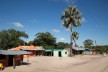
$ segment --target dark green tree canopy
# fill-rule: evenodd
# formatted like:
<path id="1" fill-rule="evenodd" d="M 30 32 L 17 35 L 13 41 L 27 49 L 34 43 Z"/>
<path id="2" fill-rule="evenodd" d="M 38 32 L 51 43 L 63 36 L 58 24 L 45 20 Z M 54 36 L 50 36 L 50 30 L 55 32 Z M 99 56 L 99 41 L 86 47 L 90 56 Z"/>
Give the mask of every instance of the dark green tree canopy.
<path id="1" fill-rule="evenodd" d="M 62 42 L 58 42 L 57 45 L 57 49 L 61 49 L 68 48 L 71 46 L 67 43 Z"/>
<path id="2" fill-rule="evenodd" d="M 56 39 L 51 33 L 47 32 L 43 33 L 45 32 L 40 32 L 35 35 L 36 37 L 34 40 L 34 44 L 38 46 L 44 46 L 44 48 L 52 47 L 55 46 L 56 42 Z"/>
<path id="3" fill-rule="evenodd" d="M 93 45 L 93 40 L 89 39 L 87 39 L 83 42 L 85 47 L 89 47 L 89 46 Z"/>
<path id="4" fill-rule="evenodd" d="M 25 32 L 21 31 L 18 31 L 14 29 L 7 29 L 9 30 L 4 30 L 0 31 L 0 48 L 3 49 L 7 49 L 21 45 L 25 44 L 24 43 L 24 41 L 19 38 L 21 37 L 28 38 L 28 36 Z"/>

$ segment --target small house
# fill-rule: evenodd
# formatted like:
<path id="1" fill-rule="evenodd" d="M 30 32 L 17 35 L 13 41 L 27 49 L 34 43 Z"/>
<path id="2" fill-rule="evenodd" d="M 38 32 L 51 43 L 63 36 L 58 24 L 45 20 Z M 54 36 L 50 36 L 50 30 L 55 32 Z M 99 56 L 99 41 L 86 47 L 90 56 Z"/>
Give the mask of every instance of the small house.
<path id="1" fill-rule="evenodd" d="M 31 52 L 30 56 L 34 56 L 43 55 L 44 50 L 42 46 L 36 46 L 33 45 L 29 46 L 19 46 L 15 48 L 11 48 L 10 50 L 18 51 L 19 50 Z M 28 55 L 24 55 L 25 59 L 27 56 Z"/>
<path id="2" fill-rule="evenodd" d="M 83 54 L 85 50 L 85 48 L 78 47 L 74 47 L 73 46 L 72 51 L 74 55 Z"/>
<path id="3" fill-rule="evenodd" d="M 46 50 L 45 51 L 45 56 L 49 56 L 60 57 L 68 57 L 69 53 L 67 50 L 61 49 L 48 49 Z"/>
<path id="4" fill-rule="evenodd" d="M 19 51 L 5 50 L 0 50 L 0 63 L 2 63 L 5 67 L 9 66 L 13 66 L 15 69 L 15 66 L 20 64 L 23 60 L 23 55 L 28 55 L 32 53 L 25 51 Z"/>

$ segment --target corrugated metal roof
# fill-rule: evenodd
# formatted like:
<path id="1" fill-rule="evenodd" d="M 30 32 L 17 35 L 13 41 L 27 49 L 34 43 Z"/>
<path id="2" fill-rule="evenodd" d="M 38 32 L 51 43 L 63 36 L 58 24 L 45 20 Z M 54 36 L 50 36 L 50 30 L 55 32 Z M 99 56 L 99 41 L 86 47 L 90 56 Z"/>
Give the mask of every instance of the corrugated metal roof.
<path id="1" fill-rule="evenodd" d="M 75 47 L 72 48 L 75 50 L 85 50 L 85 48 Z"/>
<path id="2" fill-rule="evenodd" d="M 24 48 L 20 50 L 44 50 L 46 49 L 42 49 L 40 48 L 41 49 L 37 48 L 39 49 L 36 48 L 32 49 L 28 48 Z"/>
<path id="3" fill-rule="evenodd" d="M 31 52 L 23 51 L 20 50 L 20 51 L 6 50 L 0 50 L 0 54 L 5 55 L 22 55 L 27 54 L 31 54 Z"/>

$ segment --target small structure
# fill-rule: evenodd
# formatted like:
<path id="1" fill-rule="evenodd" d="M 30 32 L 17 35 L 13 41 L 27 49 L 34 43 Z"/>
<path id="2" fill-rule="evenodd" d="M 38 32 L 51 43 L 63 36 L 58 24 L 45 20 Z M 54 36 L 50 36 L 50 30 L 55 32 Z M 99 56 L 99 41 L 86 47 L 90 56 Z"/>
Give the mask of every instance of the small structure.
<path id="1" fill-rule="evenodd" d="M 31 56 L 34 56 L 43 55 L 44 50 L 42 46 L 36 46 L 32 45 L 30 46 L 19 46 L 15 48 L 9 49 L 11 50 L 15 50 L 16 51 L 21 50 L 30 52 L 33 53 L 29 55 Z M 27 56 L 28 55 L 24 55 L 25 59 Z"/>
<path id="2" fill-rule="evenodd" d="M 75 47 L 73 47 L 72 50 L 74 55 L 83 54 L 85 50 L 85 48 Z"/>
<path id="3" fill-rule="evenodd" d="M 9 66 L 13 66 L 14 69 L 16 67 L 14 66 L 21 64 L 19 63 L 23 61 L 23 55 L 28 55 L 32 53 L 25 51 L 19 51 L 5 50 L 0 50 L 0 63 L 2 63 L 5 67 Z"/>
<path id="4" fill-rule="evenodd" d="M 85 48 L 84 54 L 87 55 L 92 55 L 93 53 L 93 49 Z"/>
<path id="5" fill-rule="evenodd" d="M 83 54 L 88 55 L 92 55 L 94 50 L 89 48 L 85 48 L 77 47 L 73 47 L 73 49 L 72 50 L 74 55 Z"/>
<path id="6" fill-rule="evenodd" d="M 45 56 L 49 56 L 62 57 L 68 57 L 69 53 L 67 50 L 59 49 L 48 49 L 46 50 L 45 51 Z"/>

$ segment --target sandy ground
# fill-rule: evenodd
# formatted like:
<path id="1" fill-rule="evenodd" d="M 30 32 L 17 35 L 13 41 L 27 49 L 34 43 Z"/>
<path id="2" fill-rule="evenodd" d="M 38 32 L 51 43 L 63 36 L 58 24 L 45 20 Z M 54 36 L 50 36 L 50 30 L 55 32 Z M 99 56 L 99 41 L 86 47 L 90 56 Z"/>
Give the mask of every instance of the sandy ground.
<path id="1" fill-rule="evenodd" d="M 106 56 L 98 55 L 82 55 L 84 56 L 80 55 L 76 55 L 78 56 L 70 57 L 50 57 L 40 56 L 29 58 L 29 63 L 31 64 L 27 65 L 23 65 L 17 66 L 16 67 L 14 70 L 13 67 L 9 67 L 5 68 L 6 69 L 0 72 L 108 72 L 108 56 L 104 57 Z M 27 59 L 24 59 L 24 62 L 27 62 Z"/>

